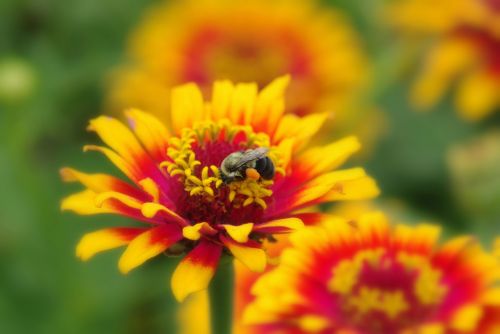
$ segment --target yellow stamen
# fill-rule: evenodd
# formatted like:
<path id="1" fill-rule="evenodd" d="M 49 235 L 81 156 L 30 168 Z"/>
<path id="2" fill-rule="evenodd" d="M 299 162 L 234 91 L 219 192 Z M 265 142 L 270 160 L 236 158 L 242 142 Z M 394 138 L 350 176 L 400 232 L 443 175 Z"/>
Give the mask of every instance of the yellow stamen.
<path id="1" fill-rule="evenodd" d="M 228 120 L 222 120 L 217 122 L 209 121 L 199 122 L 190 129 L 186 128 L 182 131 L 181 136 L 170 139 L 167 154 L 171 160 L 160 163 L 160 167 L 166 169 L 170 176 L 178 176 L 184 184 L 184 189 L 192 196 L 204 196 L 210 201 L 218 194 L 218 190 L 223 184 L 219 169 L 216 165 L 204 166 L 200 171 L 199 167 L 201 163 L 196 157 L 191 145 L 195 142 L 201 143 L 218 140 L 221 132 L 225 134 L 226 140 L 230 141 L 239 133 L 243 132 L 247 137 L 246 147 L 270 147 L 268 155 L 272 160 L 278 173 L 285 174 L 277 147 L 271 146 L 268 135 L 263 133 L 256 133 L 248 126 L 234 125 Z M 247 169 L 247 178 L 242 181 L 231 182 L 228 186 L 230 191 L 228 198 L 236 206 L 247 206 L 254 203 L 265 209 L 267 205 L 265 199 L 273 194 L 269 188 L 273 185 L 273 180 L 260 180 L 260 174 L 254 169 Z"/>

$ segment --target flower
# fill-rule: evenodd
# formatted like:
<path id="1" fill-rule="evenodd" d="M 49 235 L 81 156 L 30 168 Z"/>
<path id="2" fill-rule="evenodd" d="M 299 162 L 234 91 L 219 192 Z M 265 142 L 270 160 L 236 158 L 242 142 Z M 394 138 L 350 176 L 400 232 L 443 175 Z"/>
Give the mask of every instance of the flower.
<path id="1" fill-rule="evenodd" d="M 289 91 L 290 98 L 287 111 L 301 115 L 328 110 L 336 111 L 336 124 L 351 122 L 355 111 L 342 113 L 366 85 L 369 70 L 358 37 L 342 14 L 328 7 L 320 7 L 316 1 L 262 0 L 187 0 L 189 1 L 165 2 L 151 8 L 132 35 L 128 54 L 130 62 L 118 69 L 111 77 L 108 109 L 118 111 L 132 105 L 149 111 L 162 118 L 170 103 L 165 97 L 171 87 L 188 82 L 196 82 L 206 94 L 214 80 L 228 79 L 234 82 L 257 82 L 260 89 L 280 75 L 291 74 L 293 79 Z M 363 113 L 372 110 L 359 110 Z"/>
<path id="2" fill-rule="evenodd" d="M 280 266 L 261 277 L 253 287 L 256 299 L 246 310 L 243 320 L 259 329 L 255 333 L 347 333 L 351 334 L 384 333 L 470 333 L 483 334 L 482 328 L 494 328 L 500 324 L 500 318 L 493 316 L 500 305 L 498 282 L 500 284 L 500 264 L 497 258 L 483 250 L 471 236 L 457 237 L 441 245 L 436 242 L 441 230 L 436 226 L 424 224 L 414 226 L 398 225 L 391 227 L 383 213 L 377 212 L 363 215 L 356 221 L 336 217 L 325 221 L 320 225 L 304 228 L 291 236 L 292 247 L 283 251 Z"/>
<path id="3" fill-rule="evenodd" d="M 348 137 L 325 146 L 307 148 L 307 143 L 325 121 L 326 114 L 316 114 L 301 118 L 291 114 L 285 116 L 284 91 L 290 78 L 281 77 L 259 92 L 255 83 L 234 85 L 226 80 L 214 83 L 212 100 L 205 102 L 197 86 L 189 83 L 172 91 L 171 130 L 151 115 L 133 108 L 126 112 L 130 129 L 117 120 L 103 115 L 91 121 L 88 130 L 95 131 L 109 148 L 91 145 L 85 147 L 85 151 L 100 151 L 129 178 L 132 184 L 106 174 L 87 174 L 68 167 L 61 170 L 64 181 L 78 181 L 88 189 L 63 199 L 62 209 L 84 214 L 112 213 L 126 216 L 145 223 L 145 227 L 108 228 L 85 235 L 77 247 L 77 255 L 85 261 L 100 251 L 128 245 L 119 262 L 119 268 L 124 274 L 160 253 L 175 254 L 187 253 L 174 272 L 171 281 L 173 293 L 178 300 L 182 300 L 190 293 L 207 288 L 222 254 L 230 253 L 254 271 L 263 271 L 268 259 L 261 243 L 275 234 L 287 233 L 300 227 L 312 215 L 298 211 L 311 206 L 330 201 L 369 198 L 379 194 L 375 182 L 360 168 L 333 171 L 361 146 L 355 137 Z M 267 155 L 275 164 L 276 176 L 269 181 L 255 176 L 255 169 L 250 177 L 226 184 L 222 180 L 219 166 L 228 155 L 261 147 L 269 149 Z"/>
<path id="4" fill-rule="evenodd" d="M 389 7 L 390 19 L 405 32 L 415 32 L 434 37 L 430 50 L 425 59 L 423 69 L 418 78 L 413 91 L 413 99 L 417 106 L 425 108 L 435 104 L 451 86 L 457 85 L 457 92 L 455 96 L 455 103 L 462 116 L 469 120 L 481 120 L 500 106 L 500 7 L 497 0 L 400 0 Z"/>

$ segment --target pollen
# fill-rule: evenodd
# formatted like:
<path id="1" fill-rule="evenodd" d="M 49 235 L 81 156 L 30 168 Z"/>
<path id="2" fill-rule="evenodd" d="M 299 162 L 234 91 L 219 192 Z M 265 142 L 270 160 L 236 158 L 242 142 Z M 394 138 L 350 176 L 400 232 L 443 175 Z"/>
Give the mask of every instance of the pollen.
<path id="1" fill-rule="evenodd" d="M 274 194 L 270 189 L 273 184 L 273 180 L 262 180 L 256 170 L 248 171 L 249 175 L 245 180 L 237 181 L 224 185 L 219 169 L 220 164 L 227 155 L 234 152 L 259 147 L 270 147 L 268 155 L 276 166 L 276 170 L 281 176 L 285 174 L 277 148 L 271 145 L 268 135 L 261 133 L 254 133 L 251 127 L 233 124 L 228 120 L 221 120 L 217 122 L 211 121 L 199 122 L 192 127 L 183 129 L 179 137 L 170 138 L 167 155 L 170 159 L 161 163 L 160 167 L 165 168 L 169 175 L 177 178 L 183 183 L 184 189 L 191 196 L 201 196 L 209 201 L 229 202 L 234 207 L 245 207 L 255 204 L 263 209 L 267 208 L 266 198 Z"/>

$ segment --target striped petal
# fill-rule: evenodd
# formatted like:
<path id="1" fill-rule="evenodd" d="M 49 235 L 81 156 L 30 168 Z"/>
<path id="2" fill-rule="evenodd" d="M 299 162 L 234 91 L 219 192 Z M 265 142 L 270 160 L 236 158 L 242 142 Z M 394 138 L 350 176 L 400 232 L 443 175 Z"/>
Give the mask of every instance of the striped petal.
<path id="1" fill-rule="evenodd" d="M 297 160 L 297 166 L 293 168 L 299 174 L 306 175 L 307 179 L 310 179 L 321 174 L 335 169 L 342 165 L 349 157 L 361 148 L 359 141 L 356 137 L 351 136 L 322 147 L 319 147 L 308 150 L 301 155 Z"/>
<path id="2" fill-rule="evenodd" d="M 156 162 L 164 161 L 166 157 L 168 139 L 170 135 L 165 126 L 155 117 L 150 114 L 144 112 L 137 109 L 130 109 L 125 112 L 127 118 L 130 126 L 143 145 Z"/>
<path id="3" fill-rule="evenodd" d="M 88 260 L 96 254 L 100 252 L 116 248 L 127 244 L 138 235 L 144 231 L 144 229 L 136 228 L 108 228 L 85 234 L 76 247 L 76 254 L 81 260 L 86 261 Z"/>
<path id="4" fill-rule="evenodd" d="M 88 128 L 88 130 L 96 132 L 103 142 L 107 145 L 125 160 L 132 165 L 136 164 L 138 159 L 142 158 L 146 153 L 132 132 L 121 122 L 113 118 L 105 116 L 100 116 L 90 121 Z"/>
<path id="5" fill-rule="evenodd" d="M 132 131 L 129 130 L 124 124 L 117 120 L 110 117 L 102 116 L 95 119 L 91 120 L 88 129 L 97 133 L 103 142 L 111 148 L 111 152 L 115 152 L 123 161 L 127 163 L 129 168 L 133 169 L 134 173 L 134 182 L 151 176 L 155 180 L 161 180 L 163 177 L 156 164 L 142 146 Z M 111 158 L 110 153 L 101 147 L 101 151 Z M 113 157 L 112 161 L 115 162 L 117 159 Z"/>
<path id="6" fill-rule="evenodd" d="M 109 148 L 93 145 L 85 145 L 83 148 L 84 152 L 92 151 L 96 151 L 101 153 L 107 157 L 119 170 L 131 180 L 137 181 L 143 178 L 139 170 L 133 165 L 124 160 L 122 157 L 112 150 L 108 149 Z"/>
<path id="7" fill-rule="evenodd" d="M 152 202 L 148 202 L 142 204 L 140 209 L 145 218 L 155 218 L 157 217 L 166 219 L 169 221 L 174 221 L 182 225 L 187 225 L 187 221 L 172 210 L 161 204 Z"/>
<path id="8" fill-rule="evenodd" d="M 181 261 L 173 273 L 171 281 L 171 288 L 176 299 L 181 302 L 190 294 L 207 288 L 215 272 L 222 252 L 222 247 L 207 240 L 201 240 L 199 244 L 185 257 Z"/>
<path id="9" fill-rule="evenodd" d="M 280 210 L 287 210 L 296 209 L 308 205 L 318 204 L 324 202 L 345 199 L 356 199 L 369 198 L 377 195 L 379 191 L 374 181 L 366 175 L 365 171 L 361 168 L 353 168 L 351 169 L 336 171 L 319 176 L 309 182 L 288 201 L 288 206 L 283 206 Z M 365 189 L 359 186 L 365 186 Z"/>
<path id="10" fill-rule="evenodd" d="M 274 220 L 257 225 L 254 229 L 254 231 L 264 233 L 274 234 L 285 233 L 289 233 L 292 231 L 302 228 L 304 224 L 300 219 L 296 218 L 286 218 L 282 219 Z"/>
<path id="11" fill-rule="evenodd" d="M 133 197 L 145 199 L 146 198 L 142 192 L 136 188 L 117 178 L 106 174 L 89 174 L 81 172 L 71 168 L 63 168 L 60 170 L 60 174 L 64 182 L 79 182 L 86 187 L 95 192 L 98 193 L 110 191 L 114 191 L 124 193 L 133 196 Z"/>
<path id="12" fill-rule="evenodd" d="M 375 181 L 372 177 L 366 176 L 360 176 L 359 178 L 347 179 L 340 181 L 328 192 L 317 202 L 320 203 L 347 200 L 356 200 L 371 199 L 376 197 L 380 194 L 380 190 L 377 185 Z"/>
<path id="13" fill-rule="evenodd" d="M 125 274 L 151 258 L 156 256 L 168 249 L 173 244 L 180 240 L 182 236 L 180 229 L 175 225 L 162 225 L 157 227 L 150 229 L 133 239 L 121 257 L 118 264 L 120 271 Z"/>
<path id="14" fill-rule="evenodd" d="M 245 243 L 240 243 L 236 242 L 230 238 L 221 235 L 221 240 L 224 244 L 230 251 L 233 255 L 236 258 L 240 261 L 251 270 L 255 272 L 261 272 L 265 269 L 267 261 L 267 257 L 265 251 L 261 249 L 261 245 L 251 240 L 250 240 Z"/>
<path id="15" fill-rule="evenodd" d="M 185 84 L 172 90 L 171 112 L 172 122 L 172 126 L 176 133 L 180 133 L 183 128 L 190 127 L 196 121 L 202 120 L 204 116 L 204 105 L 202 93 L 195 84 Z"/>

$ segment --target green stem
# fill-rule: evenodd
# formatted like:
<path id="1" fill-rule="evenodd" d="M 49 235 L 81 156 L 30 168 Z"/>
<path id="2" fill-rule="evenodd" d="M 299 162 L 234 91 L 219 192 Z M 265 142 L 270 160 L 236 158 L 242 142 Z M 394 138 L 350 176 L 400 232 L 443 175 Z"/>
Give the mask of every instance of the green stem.
<path id="1" fill-rule="evenodd" d="M 232 258 L 229 257 L 221 259 L 216 274 L 209 287 L 210 310 L 211 328 L 211 334 L 231 334 L 232 329 L 233 313 L 234 274 L 234 270 Z"/>

